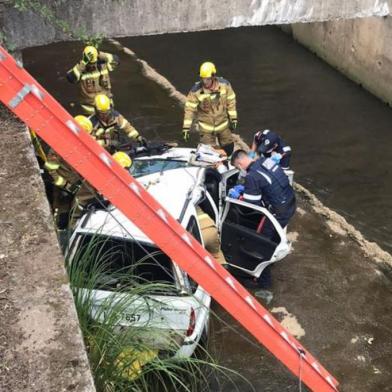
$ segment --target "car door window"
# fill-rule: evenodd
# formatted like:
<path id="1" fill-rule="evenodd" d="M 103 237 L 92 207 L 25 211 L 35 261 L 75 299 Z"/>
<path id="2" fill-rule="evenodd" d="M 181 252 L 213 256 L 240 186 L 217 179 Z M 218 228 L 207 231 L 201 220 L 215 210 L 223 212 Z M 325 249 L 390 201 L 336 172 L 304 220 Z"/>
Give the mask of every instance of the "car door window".
<path id="1" fill-rule="evenodd" d="M 228 205 L 226 206 L 221 229 L 222 246 L 222 250 L 229 263 L 236 265 L 240 265 L 247 270 L 253 270 L 261 263 L 270 260 L 282 238 L 278 237 L 276 241 L 266 237 L 263 233 L 263 229 L 269 218 L 252 206 L 241 205 L 241 202 L 232 202 L 228 201 Z"/>
<path id="2" fill-rule="evenodd" d="M 224 198 L 228 193 L 229 189 L 233 187 L 238 184 L 239 178 L 239 172 L 236 168 L 235 170 L 231 170 L 223 174 L 221 183 L 224 191 Z"/>

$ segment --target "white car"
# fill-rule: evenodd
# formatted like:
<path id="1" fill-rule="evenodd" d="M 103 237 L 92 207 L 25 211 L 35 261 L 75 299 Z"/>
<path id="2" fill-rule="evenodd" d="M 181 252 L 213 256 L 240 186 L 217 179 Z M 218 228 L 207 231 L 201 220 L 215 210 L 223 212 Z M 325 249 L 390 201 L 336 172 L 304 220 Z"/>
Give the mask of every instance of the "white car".
<path id="1" fill-rule="evenodd" d="M 290 252 L 290 245 L 283 230 L 273 216 L 264 208 L 226 197 L 228 190 L 237 183 L 238 173 L 237 169 L 226 170 L 221 174 L 214 167 L 221 159 L 217 153 L 186 148 L 171 148 L 161 154 L 136 157 L 130 172 L 166 209 L 181 225 L 203 244 L 202 235 L 198 221 L 196 208 L 200 207 L 203 211 L 211 216 L 220 232 L 223 252 L 233 272 L 240 272 L 258 278 L 266 266 L 284 258 Z M 71 238 L 68 254 L 71 263 L 74 256 L 96 238 L 104 239 L 104 249 L 101 253 L 111 255 L 106 262 L 110 264 L 112 269 L 122 269 L 134 266 L 133 272 L 142 282 L 167 283 L 173 288 L 172 292 L 154 293 L 135 302 L 131 308 L 126 310 L 120 322 L 122 326 L 148 326 L 153 333 L 149 334 L 150 344 L 163 351 L 174 337 L 179 348 L 176 355 L 181 356 L 191 356 L 201 338 L 207 336 L 210 304 L 210 296 L 167 256 L 159 250 L 151 240 L 120 212 L 113 205 L 106 209 L 89 210 L 79 221 Z M 280 239 L 276 243 L 264 237 L 258 230 L 261 220 L 264 216 L 272 221 Z M 98 309 L 120 284 L 116 280 L 112 290 L 94 288 L 94 306 Z"/>

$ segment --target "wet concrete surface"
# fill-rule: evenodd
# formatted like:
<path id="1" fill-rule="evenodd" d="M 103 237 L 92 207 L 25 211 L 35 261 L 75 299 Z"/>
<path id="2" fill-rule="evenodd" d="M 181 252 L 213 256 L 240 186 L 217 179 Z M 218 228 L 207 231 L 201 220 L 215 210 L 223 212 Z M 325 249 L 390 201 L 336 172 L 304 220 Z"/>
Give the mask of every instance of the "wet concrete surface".
<path id="1" fill-rule="evenodd" d="M 197 77 L 198 64 L 205 59 L 214 59 L 226 77 L 231 80 L 238 94 L 241 119 L 241 132 L 248 140 L 255 129 L 274 126 L 295 148 L 293 163 L 297 180 L 317 194 L 328 206 L 341 212 L 369 238 L 375 239 L 387 248 L 390 234 L 390 201 L 391 184 L 387 181 L 392 163 L 387 160 L 371 159 L 373 152 L 369 140 L 376 140 L 381 156 L 387 157 L 390 152 L 387 126 L 392 118 L 391 110 L 367 93 L 332 70 L 277 29 L 268 28 L 149 37 L 122 40 L 183 91 L 187 91 Z M 366 258 L 360 247 L 347 236 L 331 231 L 325 220 L 313 212 L 306 202 L 302 200 L 302 213 L 298 212 L 290 228 L 296 239 L 293 253 L 273 269 L 273 298 L 268 307 L 281 320 L 291 321 L 290 328 L 306 332 L 301 341 L 341 383 L 343 391 L 390 391 L 392 354 L 391 279 L 390 270 Z M 122 55 L 122 65 L 112 74 L 116 105 L 147 138 L 180 139 L 182 113 L 174 101 L 167 100 L 162 90 L 139 74 L 137 65 Z M 299 389 L 297 381 L 265 350 L 246 341 L 223 324 L 214 322 L 212 343 L 223 364 L 238 370 L 250 380 L 257 391 L 294 391 Z M 77 89 L 65 81 L 64 72 L 78 60 L 82 46 L 65 43 L 26 51 L 24 59 L 27 68 L 62 102 L 66 103 L 77 98 Z M 239 380 L 237 386 L 225 385 L 221 390 L 251 390 Z M 217 314 L 231 325 L 236 325 L 222 310 L 217 309 Z"/>
<path id="2" fill-rule="evenodd" d="M 341 382 L 341 391 L 390 391 L 392 352 L 392 304 L 390 300 L 392 289 L 389 273 L 364 256 L 363 252 L 355 242 L 348 238 L 331 231 L 324 219 L 312 211 L 312 207 L 301 198 L 299 209 L 290 228 L 291 236 L 295 239 L 293 253 L 272 268 L 272 286 L 273 300 L 267 305 L 263 300 L 259 299 L 294 335 L 301 336 L 298 340 Z M 213 325 L 214 337 L 213 345 L 222 364 L 237 369 L 250 380 L 257 391 L 298 391 L 298 382 L 281 365 L 261 348 L 251 345 L 237 334 L 232 333 L 227 325 L 215 321 Z M 223 310 L 218 308 L 215 312 L 229 325 L 233 324 L 230 318 Z M 240 391 L 252 390 L 246 383 L 239 382 Z M 225 391 L 235 391 L 234 387 L 226 385 Z M 243 334 L 243 330 L 237 325 L 236 330 Z M 251 290 L 257 296 L 258 290 Z"/>

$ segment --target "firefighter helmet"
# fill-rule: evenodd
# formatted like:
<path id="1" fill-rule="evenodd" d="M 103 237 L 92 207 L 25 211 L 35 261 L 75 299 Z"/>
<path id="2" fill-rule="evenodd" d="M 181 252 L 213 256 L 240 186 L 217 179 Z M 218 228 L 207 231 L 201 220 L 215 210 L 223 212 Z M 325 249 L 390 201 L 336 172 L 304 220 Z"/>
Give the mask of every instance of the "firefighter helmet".
<path id="1" fill-rule="evenodd" d="M 96 94 L 94 101 L 96 110 L 100 112 L 108 112 L 111 108 L 111 101 L 109 97 L 108 97 L 104 94 L 98 94 L 97 96 Z"/>
<path id="2" fill-rule="evenodd" d="M 118 151 L 112 155 L 115 161 L 120 164 L 123 168 L 128 168 L 132 166 L 132 159 L 126 153 L 122 151 Z"/>
<path id="3" fill-rule="evenodd" d="M 90 119 L 83 115 L 79 115 L 75 117 L 74 116 L 75 121 L 81 126 L 83 130 L 87 132 L 89 134 L 91 134 L 93 127 L 92 123 L 90 120 Z"/>
<path id="4" fill-rule="evenodd" d="M 96 63 L 98 58 L 98 50 L 93 46 L 86 46 L 83 51 L 83 58 L 86 62 L 91 63 Z"/>
<path id="5" fill-rule="evenodd" d="M 201 65 L 200 70 L 200 77 L 203 78 L 209 78 L 215 76 L 216 72 L 216 68 L 214 64 L 211 62 L 205 62 Z"/>

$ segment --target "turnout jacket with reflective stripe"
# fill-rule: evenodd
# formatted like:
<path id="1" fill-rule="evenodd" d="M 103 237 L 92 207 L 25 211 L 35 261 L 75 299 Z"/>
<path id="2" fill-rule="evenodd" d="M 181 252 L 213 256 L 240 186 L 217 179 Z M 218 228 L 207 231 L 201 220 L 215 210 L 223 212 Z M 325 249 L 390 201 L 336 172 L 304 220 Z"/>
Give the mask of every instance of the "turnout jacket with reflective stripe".
<path id="1" fill-rule="evenodd" d="M 81 103 L 83 104 L 94 105 L 94 97 L 98 94 L 104 94 L 111 98 L 112 96 L 109 72 L 112 71 L 119 62 L 118 57 L 109 53 L 99 52 L 97 64 L 87 64 L 81 61 L 75 65 L 72 69 L 67 72 L 67 79 L 72 83 L 79 83 L 81 92 Z"/>
<path id="2" fill-rule="evenodd" d="M 96 114 L 90 117 L 90 119 L 93 125 L 93 130 L 91 136 L 97 140 L 101 145 L 108 147 L 116 143 L 120 143 L 120 135 L 123 131 L 129 138 L 134 140 L 138 138 L 139 132 L 132 126 L 130 122 L 123 117 L 119 112 L 113 110 L 110 118 L 107 123 L 100 119 Z"/>
<path id="3" fill-rule="evenodd" d="M 261 159 L 251 163 L 247 170 L 244 187 L 243 200 L 255 204 L 260 204 L 263 202 L 267 207 L 271 206 L 274 212 L 278 211 L 290 203 L 294 197 L 294 192 L 285 173 L 282 168 L 270 159 L 259 158 Z"/>
<path id="4" fill-rule="evenodd" d="M 219 132 L 229 127 L 229 121 L 237 120 L 236 101 L 236 96 L 229 82 L 223 78 L 217 77 L 217 87 L 213 90 L 204 89 L 202 82 L 197 82 L 189 92 L 185 105 L 185 110 L 183 126 L 184 129 L 190 129 L 194 118 L 198 123 L 200 132 L 204 133 L 215 132 Z"/>
<path id="5" fill-rule="evenodd" d="M 72 170 L 70 166 L 59 156 L 52 150 L 49 150 L 47 156 L 47 160 L 44 165 L 45 169 L 46 169 L 53 180 L 53 184 L 61 188 L 66 188 L 70 187 L 82 179 L 76 172 Z"/>

